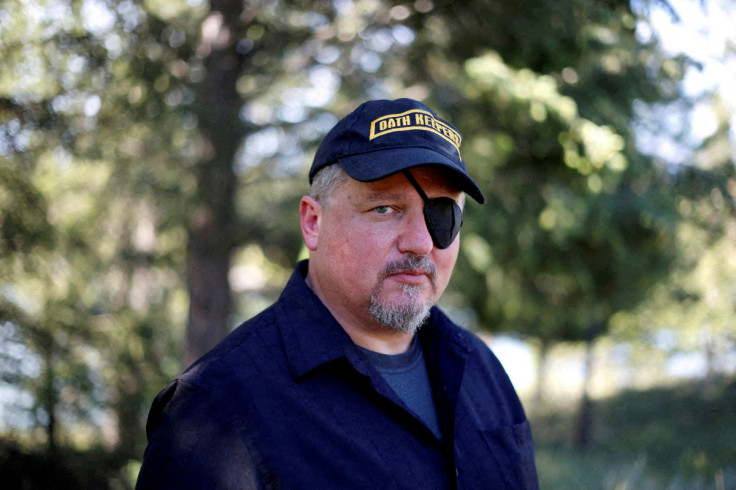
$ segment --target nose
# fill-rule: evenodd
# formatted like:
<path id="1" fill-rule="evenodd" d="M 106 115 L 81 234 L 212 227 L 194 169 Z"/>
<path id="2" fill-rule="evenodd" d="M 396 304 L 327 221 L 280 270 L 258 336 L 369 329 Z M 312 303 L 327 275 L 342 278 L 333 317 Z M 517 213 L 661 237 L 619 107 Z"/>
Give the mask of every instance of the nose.
<path id="1" fill-rule="evenodd" d="M 433 241 L 430 235 L 424 217 L 422 206 L 417 206 L 406 215 L 401 232 L 399 236 L 398 245 L 399 251 L 403 253 L 408 253 L 420 256 L 429 254 L 432 250 L 434 246 Z"/>

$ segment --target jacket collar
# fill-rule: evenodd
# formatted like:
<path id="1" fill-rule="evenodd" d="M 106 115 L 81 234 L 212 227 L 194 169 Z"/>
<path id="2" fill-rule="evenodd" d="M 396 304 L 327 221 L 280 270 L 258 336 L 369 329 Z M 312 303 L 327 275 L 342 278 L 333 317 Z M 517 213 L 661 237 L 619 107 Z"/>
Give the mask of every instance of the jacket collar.
<path id="1" fill-rule="evenodd" d="M 276 304 L 276 318 L 292 375 L 297 380 L 317 367 L 346 355 L 346 351 L 356 351 L 351 339 L 307 284 L 305 279 L 308 271 L 308 260 L 299 263 Z"/>
<path id="2" fill-rule="evenodd" d="M 305 280 L 308 269 L 308 260 L 299 263 L 276 304 L 276 318 L 292 375 L 296 381 L 320 365 L 345 357 L 355 369 L 367 376 L 371 374 L 364 359 L 348 335 L 325 306 L 309 287 Z M 425 358 L 433 364 L 432 360 L 453 364 L 452 372 L 461 373 L 468 346 L 459 328 L 453 324 L 438 308 L 433 306 L 429 320 L 419 331 L 418 335 L 424 351 Z M 449 387 L 451 391 L 457 386 Z M 460 381 L 456 380 L 453 385 Z"/>

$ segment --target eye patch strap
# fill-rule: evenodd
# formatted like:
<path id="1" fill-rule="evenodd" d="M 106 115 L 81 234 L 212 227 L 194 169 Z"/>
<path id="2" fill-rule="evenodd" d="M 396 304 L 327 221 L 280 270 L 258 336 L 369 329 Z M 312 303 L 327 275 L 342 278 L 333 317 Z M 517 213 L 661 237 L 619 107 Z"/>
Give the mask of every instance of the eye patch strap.
<path id="1" fill-rule="evenodd" d="M 437 248 L 444 249 L 450 246 L 459 232 L 463 223 L 462 216 L 462 211 L 455 201 L 449 197 L 429 198 L 415 179 L 407 169 L 403 173 L 422 198 L 425 203 L 423 210 L 426 225 L 434 244 Z"/>
<path id="2" fill-rule="evenodd" d="M 417 191 L 422 198 L 425 203 L 426 203 L 430 200 L 413 176 L 408 170 L 406 170 L 403 172 L 409 181 Z"/>

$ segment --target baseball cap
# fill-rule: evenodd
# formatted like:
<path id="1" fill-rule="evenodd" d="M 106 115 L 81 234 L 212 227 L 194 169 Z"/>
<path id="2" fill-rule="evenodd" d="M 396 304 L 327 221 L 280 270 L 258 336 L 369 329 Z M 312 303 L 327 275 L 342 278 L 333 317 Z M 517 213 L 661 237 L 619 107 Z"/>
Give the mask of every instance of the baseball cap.
<path id="1" fill-rule="evenodd" d="M 481 204 L 485 202 L 484 194 L 469 174 L 460 154 L 462 136 L 454 126 L 438 117 L 429 107 L 415 100 L 403 98 L 395 100 L 374 100 L 365 102 L 335 125 L 325 137 L 317 150 L 309 175 L 310 184 L 318 170 L 329 164 L 339 163 L 348 175 L 356 180 L 364 182 L 376 181 L 401 171 L 424 165 L 436 165 L 448 170 L 451 178 L 457 186 Z"/>

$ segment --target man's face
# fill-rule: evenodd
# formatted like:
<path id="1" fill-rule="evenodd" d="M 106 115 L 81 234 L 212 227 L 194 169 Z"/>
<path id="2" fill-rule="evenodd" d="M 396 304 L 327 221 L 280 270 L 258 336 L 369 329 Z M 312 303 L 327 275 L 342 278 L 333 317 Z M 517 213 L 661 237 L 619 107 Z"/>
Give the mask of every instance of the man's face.
<path id="1" fill-rule="evenodd" d="M 350 321 L 368 328 L 410 332 L 415 329 L 444 291 L 448 283 L 458 254 L 459 237 L 446 250 L 435 247 L 425 224 L 423 212 L 424 201 L 402 172 L 375 182 L 364 183 L 350 179 L 335 190 L 324 207 L 309 198 L 302 201 L 302 227 L 310 254 L 309 279 L 314 290 L 340 322 Z M 429 197 L 449 197 L 459 202 L 462 194 L 450 185 L 439 169 L 432 167 L 421 167 L 410 171 Z M 316 212 L 312 220 L 305 211 L 305 202 L 314 207 Z"/>

